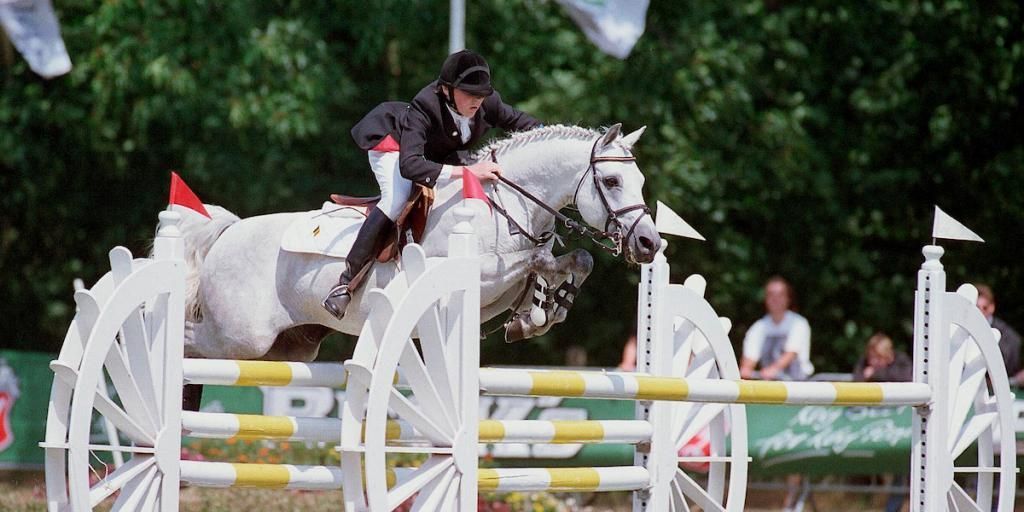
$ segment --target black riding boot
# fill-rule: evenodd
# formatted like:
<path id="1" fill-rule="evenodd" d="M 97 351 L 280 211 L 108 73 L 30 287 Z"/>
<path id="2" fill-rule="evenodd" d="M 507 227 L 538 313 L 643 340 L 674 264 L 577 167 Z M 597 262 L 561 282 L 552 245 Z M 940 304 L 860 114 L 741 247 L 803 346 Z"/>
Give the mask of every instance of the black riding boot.
<path id="1" fill-rule="evenodd" d="M 343 318 L 347 307 L 351 299 L 349 284 L 365 267 L 371 263 L 376 254 L 379 238 L 394 224 L 384 212 L 374 206 L 369 212 L 346 259 L 346 269 L 339 278 L 339 282 L 329 292 L 322 304 L 325 309 L 339 320 Z"/>

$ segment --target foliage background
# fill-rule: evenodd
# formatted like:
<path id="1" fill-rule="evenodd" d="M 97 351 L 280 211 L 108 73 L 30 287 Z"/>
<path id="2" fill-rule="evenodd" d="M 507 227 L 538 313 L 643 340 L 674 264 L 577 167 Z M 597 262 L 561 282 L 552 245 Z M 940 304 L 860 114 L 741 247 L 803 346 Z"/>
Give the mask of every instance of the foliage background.
<path id="1" fill-rule="evenodd" d="M 905 347 L 910 335 L 913 288 L 922 245 L 928 241 L 933 205 L 938 205 L 989 240 L 983 245 L 946 242 L 950 283 L 981 280 L 995 285 L 1003 318 L 1024 326 L 1024 289 L 1018 257 L 1024 211 L 1022 113 L 1024 22 L 1019 2 L 905 1 L 883 0 L 794 3 L 777 1 L 689 2 L 652 1 L 646 33 L 626 61 L 599 53 L 554 3 L 542 0 L 479 0 L 468 7 L 467 44 L 488 56 L 503 98 L 547 121 L 600 126 L 622 121 L 627 129 L 650 127 L 636 150 L 648 178 L 647 198 L 670 204 L 709 239 L 706 244 L 674 239 L 668 253 L 678 280 L 695 271 L 708 276 L 710 301 L 736 324 L 731 335 L 737 348 L 747 325 L 761 315 L 760 286 L 771 273 L 792 280 L 813 330 L 813 359 L 820 370 L 848 371 L 872 330 L 887 329 Z M 0 42 L 0 291 L 4 348 L 57 351 L 73 312 L 71 281 L 78 276 L 91 283 L 107 269 L 106 252 L 117 244 L 142 253 L 166 198 L 168 170 L 177 169 L 205 201 L 224 205 L 242 216 L 315 208 L 330 191 L 370 192 L 374 185 L 363 156 L 348 137 L 348 129 L 377 102 L 411 97 L 437 70 L 447 51 L 447 1 L 438 0 L 212 2 L 207 0 L 144 2 L 68 0 L 56 4 L 75 70 L 51 82 L 35 77 L 6 41 Z M 585 346 L 594 365 L 615 365 L 633 319 L 637 271 L 603 256 L 568 322 L 541 340 L 506 347 L 495 335 L 484 344 L 487 362 L 560 364 L 569 345 Z M 352 340 L 335 338 L 324 355 L 342 359 Z"/>

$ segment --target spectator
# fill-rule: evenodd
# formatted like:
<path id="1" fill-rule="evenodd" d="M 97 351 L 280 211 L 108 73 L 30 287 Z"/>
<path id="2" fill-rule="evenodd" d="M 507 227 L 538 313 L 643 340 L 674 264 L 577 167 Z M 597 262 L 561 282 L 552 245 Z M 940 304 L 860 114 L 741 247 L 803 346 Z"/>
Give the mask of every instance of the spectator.
<path id="1" fill-rule="evenodd" d="M 810 328 L 806 319 L 791 309 L 794 299 L 792 288 L 786 280 L 778 275 L 767 280 L 764 291 L 764 301 L 767 314 L 752 325 L 744 338 L 740 372 L 742 378 L 746 379 L 755 378 L 755 370 L 760 369 L 759 378 L 767 380 L 805 380 L 815 371 L 809 357 L 810 351 Z"/>
<path id="2" fill-rule="evenodd" d="M 1002 355 L 1007 374 L 1010 378 L 1010 385 L 1019 386 L 1024 379 L 1024 371 L 1021 371 L 1021 361 L 1020 357 L 1021 343 L 1020 335 L 1016 331 L 1000 318 L 994 316 L 996 309 L 996 302 L 994 294 L 991 288 L 984 284 L 974 284 L 978 291 L 977 306 L 989 322 L 991 326 L 1000 332 L 999 348 Z"/>
<path id="3" fill-rule="evenodd" d="M 911 358 L 904 352 L 894 350 L 892 339 L 886 333 L 878 332 L 869 338 L 864 354 L 855 366 L 853 376 L 855 381 L 864 382 L 903 382 L 913 380 L 913 364 Z M 885 512 L 899 512 L 907 498 L 905 493 L 893 493 L 888 496 Z M 910 486 L 909 474 L 894 474 L 892 480 L 893 484 L 900 483 L 905 486 Z"/>
<path id="4" fill-rule="evenodd" d="M 913 380 L 913 364 L 911 358 L 904 352 L 894 350 L 893 343 L 890 337 L 886 333 L 878 332 L 869 338 L 864 354 L 854 367 L 853 377 L 855 381 L 866 382 L 904 382 Z"/>
<path id="5" fill-rule="evenodd" d="M 748 379 L 758 377 L 754 371 L 760 369 L 759 378 L 767 380 L 805 380 L 813 373 L 814 368 L 810 361 L 810 328 L 807 319 L 790 309 L 795 303 L 792 288 L 786 279 L 774 275 L 766 282 L 764 290 L 764 303 L 767 314 L 752 325 L 745 335 L 740 368 L 741 378 Z M 786 476 L 787 491 L 784 503 L 786 510 L 801 509 L 804 496 L 801 474 Z"/>

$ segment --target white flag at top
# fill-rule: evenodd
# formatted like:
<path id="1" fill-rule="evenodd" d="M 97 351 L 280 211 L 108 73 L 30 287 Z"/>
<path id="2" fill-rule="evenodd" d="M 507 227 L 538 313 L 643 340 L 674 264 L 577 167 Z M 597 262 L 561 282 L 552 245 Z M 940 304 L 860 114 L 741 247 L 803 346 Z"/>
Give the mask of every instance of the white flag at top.
<path id="1" fill-rule="evenodd" d="M 936 205 L 935 210 L 932 234 L 933 238 L 959 240 L 981 242 L 985 242 L 982 238 L 961 223 L 944 212 Z"/>
<path id="2" fill-rule="evenodd" d="M 657 201 L 656 208 L 656 227 L 659 233 L 675 235 L 705 241 L 706 239 L 683 219 L 672 209 L 660 201 Z"/>
<path id="3" fill-rule="evenodd" d="M 620 59 L 625 59 L 645 30 L 645 19 L 650 0 L 556 0 L 582 29 L 588 38 L 601 50 Z"/>
<path id="4" fill-rule="evenodd" d="M 65 74 L 71 70 L 72 65 L 60 33 L 59 25 L 50 0 L 0 0 L 0 23 L 13 44 L 24 57 L 33 71 L 46 79 Z"/>

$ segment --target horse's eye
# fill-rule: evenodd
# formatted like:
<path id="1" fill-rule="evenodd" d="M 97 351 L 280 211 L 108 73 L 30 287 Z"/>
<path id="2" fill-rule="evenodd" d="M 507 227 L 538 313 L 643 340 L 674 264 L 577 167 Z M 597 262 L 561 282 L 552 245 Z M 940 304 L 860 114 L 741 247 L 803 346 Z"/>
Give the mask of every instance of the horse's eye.
<path id="1" fill-rule="evenodd" d="M 614 188 L 619 186 L 621 181 L 616 177 L 610 176 L 604 178 L 603 181 L 605 187 L 611 189 L 609 188 Z"/>

